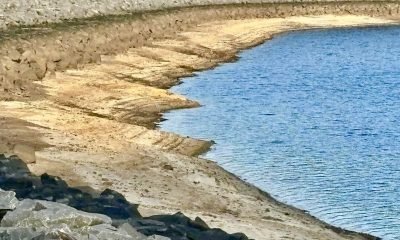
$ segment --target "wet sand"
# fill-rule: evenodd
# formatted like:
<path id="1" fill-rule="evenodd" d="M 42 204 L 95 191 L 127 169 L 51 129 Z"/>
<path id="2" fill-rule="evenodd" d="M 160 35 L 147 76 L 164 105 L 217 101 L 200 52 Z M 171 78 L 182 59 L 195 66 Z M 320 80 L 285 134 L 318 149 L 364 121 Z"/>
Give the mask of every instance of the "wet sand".
<path id="1" fill-rule="evenodd" d="M 140 204 L 140 212 L 145 215 L 180 211 L 192 217 L 200 216 L 211 226 L 218 227 L 230 232 L 242 232 L 255 239 L 373 239 L 372 236 L 342 230 L 324 223 L 302 211 L 278 202 L 262 191 L 230 174 L 212 161 L 195 157 L 209 148 L 211 143 L 157 130 L 154 123 L 159 120 L 163 112 L 179 108 L 198 107 L 199 103 L 171 93 L 166 89 L 179 82 L 179 77 L 190 76 L 193 72 L 212 68 L 223 62 L 234 60 L 239 51 L 259 44 L 282 32 L 314 28 L 348 27 L 393 24 L 397 22 L 388 18 L 347 15 L 322 15 L 314 16 L 275 18 L 256 18 L 207 21 L 189 26 L 163 37 L 147 38 L 144 43 L 117 54 L 102 54 L 96 63 L 81 63 L 74 68 L 67 66 L 61 71 L 62 67 L 47 66 L 48 70 L 40 81 L 35 81 L 30 94 L 20 90 L 0 102 L 0 136 L 2 140 L 0 150 L 9 154 L 19 153 L 26 161 L 33 162 L 28 166 L 36 174 L 47 173 L 61 177 L 73 186 L 87 185 L 100 190 L 108 187 L 122 193 L 129 201 Z M 69 35 L 63 35 L 62 41 Z"/>

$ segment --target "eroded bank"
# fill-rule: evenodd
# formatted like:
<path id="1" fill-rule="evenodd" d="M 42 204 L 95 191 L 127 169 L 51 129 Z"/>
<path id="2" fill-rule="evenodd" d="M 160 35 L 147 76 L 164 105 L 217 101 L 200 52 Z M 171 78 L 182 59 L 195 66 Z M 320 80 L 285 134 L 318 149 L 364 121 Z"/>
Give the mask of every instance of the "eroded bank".
<path id="1" fill-rule="evenodd" d="M 108 187 L 122 193 L 130 201 L 141 204 L 140 210 L 144 215 L 182 211 L 191 216 L 200 216 L 212 226 L 220 227 L 231 232 L 243 232 L 256 239 L 364 239 L 370 236 L 350 232 L 332 227 L 294 208 L 281 204 L 256 188 L 242 181 L 210 161 L 191 157 L 207 149 L 211 143 L 156 130 L 154 126 L 163 112 L 171 109 L 198 106 L 198 103 L 170 93 L 167 88 L 179 82 L 179 78 L 235 58 L 238 51 L 258 44 L 281 32 L 309 28 L 340 27 L 393 24 L 398 10 L 398 4 L 377 2 L 361 3 L 351 2 L 347 3 L 258 5 L 207 7 L 181 9 L 113 17 L 106 22 L 101 19 L 42 26 L 34 31 L 19 29 L 3 34 L 1 67 L 3 99 L 0 104 L 1 121 L 0 134 L 1 140 L 0 151 L 10 154 L 19 154 L 29 163 L 30 170 L 37 174 L 47 173 L 61 177 L 72 185 L 87 185 L 100 190 Z M 310 15 L 315 16 L 303 17 L 288 17 L 292 15 Z M 347 15 L 351 13 L 364 16 Z"/>

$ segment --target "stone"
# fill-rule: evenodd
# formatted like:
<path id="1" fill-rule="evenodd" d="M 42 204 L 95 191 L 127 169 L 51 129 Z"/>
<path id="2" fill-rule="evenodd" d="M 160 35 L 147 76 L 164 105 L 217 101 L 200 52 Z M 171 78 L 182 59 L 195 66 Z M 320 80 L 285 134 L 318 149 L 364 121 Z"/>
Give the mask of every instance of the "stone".
<path id="1" fill-rule="evenodd" d="M 62 204 L 51 202 L 26 199 L 17 204 L 15 210 L 7 213 L 1 222 L 0 234 L 3 238 L 0 239 L 54 239 L 83 239 L 90 235 L 92 239 L 105 240 L 111 239 L 122 240 L 134 240 L 134 238 L 125 231 L 118 229 L 111 225 L 111 219 L 105 215 L 83 212 Z M 20 232 L 17 238 L 14 237 Z"/>
<path id="2" fill-rule="evenodd" d="M 56 186 L 62 189 L 64 189 L 68 188 L 68 187 L 67 183 L 60 178 L 58 177 L 53 177 L 45 173 L 40 176 L 41 183 L 44 185 L 51 185 Z"/>
<path id="3" fill-rule="evenodd" d="M 147 217 L 142 217 L 137 209 L 138 205 L 128 202 L 123 195 L 115 191 L 108 189 L 100 193 L 93 190 L 85 193 L 85 188 L 80 189 L 69 187 L 67 183 L 60 178 L 44 174 L 39 177 L 31 174 L 25 162 L 16 157 L 7 158 L 0 154 L 0 188 L 9 191 L 13 191 L 17 194 L 5 195 L 5 199 L 10 199 L 14 202 L 13 196 L 23 200 L 17 203 L 13 211 L 7 210 L 3 219 L 0 224 L 0 239 L 12 239 L 12 235 L 19 232 L 14 229 L 23 229 L 24 236 L 35 236 L 35 240 L 60 239 L 91 239 L 95 240 L 118 239 L 122 240 L 147 239 L 165 240 L 169 239 L 180 240 L 201 240 L 205 239 L 226 240 L 247 240 L 246 236 L 242 234 L 229 234 L 219 229 L 210 229 L 205 222 L 199 218 L 192 220 L 180 212 L 173 215 L 159 215 Z"/>
<path id="4" fill-rule="evenodd" d="M 209 229 L 209 227 L 201 218 L 197 217 L 196 217 L 194 221 L 195 224 L 198 224 L 196 225 L 204 229 Z"/>
<path id="5" fill-rule="evenodd" d="M 18 177 L 22 177 L 30 174 L 30 172 L 26 164 L 22 160 L 17 157 L 13 156 L 7 158 L 2 154 L 0 154 L 0 174 L 5 177 L 7 177 L 7 178 L 16 176 Z"/>
<path id="6" fill-rule="evenodd" d="M 16 207 L 18 203 L 18 199 L 14 196 L 16 195 L 15 192 L 9 191 L 4 191 L 0 189 L 0 210 L 14 210 Z"/>
<path id="7" fill-rule="evenodd" d="M 134 238 L 125 232 L 119 230 L 108 224 L 104 224 L 100 225 L 97 225 L 89 228 L 89 235 L 94 235 L 97 239 L 102 240 L 108 240 L 112 239 L 121 240 L 133 240 Z"/>
<path id="8" fill-rule="evenodd" d="M 134 228 L 129 224 L 128 223 L 124 223 L 118 227 L 118 229 L 120 232 L 124 232 L 132 237 L 133 239 L 137 240 L 146 239 L 146 236 L 140 233 Z"/>
<path id="9" fill-rule="evenodd" d="M 35 239 L 39 237 L 44 233 L 42 232 L 37 232 L 30 228 L 9 227 L 3 228 L 5 227 L 0 227 L 0 239 L 5 240 L 17 240 L 22 239 Z"/>
<path id="10" fill-rule="evenodd" d="M 158 235 L 154 235 L 147 237 L 146 240 L 170 240 L 170 238 Z"/>
<path id="11" fill-rule="evenodd" d="M 102 224 L 111 224 L 112 222 L 110 218 L 104 215 L 83 212 L 62 204 L 52 202 L 26 199 L 22 200 L 24 201 L 19 202 L 15 210 L 6 214 L 1 222 L 1 227 L 29 227 L 33 226 L 38 227 L 44 227 L 57 226 L 61 224 L 66 224 L 71 228 L 81 228 L 87 226 L 92 226 Z"/>

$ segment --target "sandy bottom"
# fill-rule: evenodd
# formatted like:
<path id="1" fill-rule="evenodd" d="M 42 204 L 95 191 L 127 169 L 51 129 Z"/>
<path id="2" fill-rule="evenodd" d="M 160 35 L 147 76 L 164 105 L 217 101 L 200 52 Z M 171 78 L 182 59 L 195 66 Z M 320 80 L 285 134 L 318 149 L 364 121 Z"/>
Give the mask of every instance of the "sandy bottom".
<path id="1" fill-rule="evenodd" d="M 103 56 L 99 64 L 87 65 L 82 68 L 48 75 L 40 83 L 49 95 L 45 99 L 33 101 L 0 101 L 0 150 L 10 153 L 17 153 L 27 161 L 36 162 L 28 165 L 33 172 L 39 174 L 46 172 L 61 177 L 74 186 L 88 185 L 96 189 L 111 188 L 122 193 L 132 202 L 140 204 L 140 211 L 145 215 L 181 211 L 190 216 L 199 216 L 212 226 L 221 228 L 229 232 L 243 232 L 253 239 L 364 239 L 368 236 L 335 229 L 301 211 L 277 202 L 264 193 L 227 172 L 211 161 L 200 159 L 195 156 L 209 147 L 210 143 L 154 129 L 154 123 L 163 111 L 176 108 L 197 107 L 198 103 L 156 87 L 162 81 L 170 81 L 171 77 L 189 76 L 194 71 L 206 69 L 234 58 L 238 51 L 261 43 L 278 33 L 301 29 L 392 24 L 391 20 L 361 16 L 326 16 L 236 20 L 213 22 L 197 26 L 170 39 L 158 40 L 147 46 L 135 48 L 117 56 Z"/>

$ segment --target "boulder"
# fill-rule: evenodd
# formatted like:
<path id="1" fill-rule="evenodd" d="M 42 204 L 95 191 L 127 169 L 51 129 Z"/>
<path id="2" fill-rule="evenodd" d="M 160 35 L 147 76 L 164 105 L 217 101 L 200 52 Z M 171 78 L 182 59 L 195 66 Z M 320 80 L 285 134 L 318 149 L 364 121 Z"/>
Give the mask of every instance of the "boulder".
<path id="1" fill-rule="evenodd" d="M 118 228 L 120 232 L 124 232 L 132 237 L 133 239 L 138 240 L 142 239 L 146 239 L 146 236 L 140 233 L 134 228 L 129 224 L 127 223 L 121 224 Z"/>
<path id="2" fill-rule="evenodd" d="M 147 237 L 146 240 L 170 240 L 170 238 L 158 235 L 154 235 Z"/>
<path id="3" fill-rule="evenodd" d="M 58 226 L 66 223 L 71 229 L 75 229 L 102 224 L 107 224 L 111 225 L 112 220 L 108 217 L 103 215 L 83 212 L 62 204 L 52 202 L 28 199 L 24 199 L 23 201 L 19 202 L 15 210 L 6 214 L 1 222 L 1 227 L 38 227 L 36 228 L 45 227 Z"/>
<path id="4" fill-rule="evenodd" d="M 2 219 L 7 212 L 15 209 L 18 203 L 18 201 L 16 197 L 15 196 L 15 192 L 9 191 L 3 191 L 1 188 L 0 191 L 0 219 Z M 1 236 L 0 239 L 2 239 Z"/>
<path id="5" fill-rule="evenodd" d="M 44 174 L 39 177 L 32 175 L 24 162 L 16 157 L 7 158 L 0 154 L 0 188 L 16 192 L 16 197 L 22 201 L 18 203 L 14 211 L 7 211 L 0 225 L 2 227 L 1 234 L 11 236 L 16 228 L 27 229 L 24 233 L 36 235 L 38 239 L 148 239 L 163 240 L 167 239 L 180 240 L 244 240 L 248 238 L 243 234 L 229 234 L 219 229 L 211 229 L 205 222 L 199 218 L 192 220 L 180 212 L 173 215 L 159 215 L 148 217 L 142 217 L 137 209 L 138 205 L 128 202 L 123 195 L 115 191 L 108 189 L 100 193 L 86 192 L 84 188 L 80 189 L 69 187 L 67 183 L 59 178 Z M 15 195 L 5 195 L 5 200 Z M 30 230 L 35 229 L 32 234 Z"/>
<path id="6" fill-rule="evenodd" d="M 15 192 L 9 191 L 3 191 L 1 188 L 0 191 L 0 210 L 14 210 L 16 207 L 18 203 L 18 201 L 16 197 L 14 196 L 16 195 Z"/>
<path id="7" fill-rule="evenodd" d="M 29 228 L 12 227 L 8 227 L 4 228 L 5 227 L 0 227 L 0 239 L 5 240 L 9 240 L 32 239 L 36 239 L 40 237 L 40 236 L 44 234 L 43 232 L 34 231 L 33 229 Z"/>
<path id="8" fill-rule="evenodd" d="M 84 212 L 62 204 L 53 202 L 25 199 L 17 204 L 15 210 L 7 213 L 1 222 L 0 235 L 3 239 L 91 239 L 106 240 L 110 239 L 123 240 L 146 239 L 144 238 L 134 238 L 124 230 L 118 229 L 111 225 L 112 219 L 104 215 Z"/>

